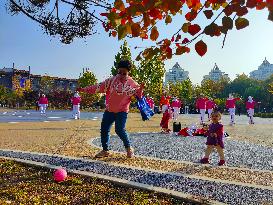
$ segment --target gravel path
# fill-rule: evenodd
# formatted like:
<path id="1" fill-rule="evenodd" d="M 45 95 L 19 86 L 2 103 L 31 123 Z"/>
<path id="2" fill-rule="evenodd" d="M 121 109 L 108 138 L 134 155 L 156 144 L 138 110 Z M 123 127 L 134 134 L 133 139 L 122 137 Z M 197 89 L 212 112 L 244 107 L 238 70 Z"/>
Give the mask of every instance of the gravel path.
<path id="1" fill-rule="evenodd" d="M 90 161 L 79 159 L 71 159 L 58 156 L 42 155 L 31 153 L 25 153 L 12 151 L 0 150 L 0 156 L 15 158 L 25 159 L 64 167 L 68 169 L 73 169 L 93 172 L 94 173 L 101 174 L 126 179 L 132 181 L 170 189 L 211 199 L 224 203 L 237 205 L 240 204 L 272 204 L 273 198 L 273 190 L 258 188 L 248 187 L 237 185 L 214 182 L 214 181 L 203 180 L 191 178 L 184 176 L 177 176 L 170 173 L 161 173 L 137 169 L 114 166 L 98 161 Z"/>
<path id="2" fill-rule="evenodd" d="M 166 134 L 152 133 L 146 134 L 130 134 L 130 139 L 135 150 L 135 154 L 138 155 L 153 157 L 164 159 L 169 159 L 181 161 L 188 161 L 198 163 L 204 154 L 206 138 L 201 136 L 193 137 L 185 137 L 165 135 Z M 225 155 L 228 166 L 273 171 L 273 148 L 265 147 L 261 145 L 253 144 L 241 141 L 225 139 Z M 121 140 L 116 135 L 110 138 L 110 148 L 115 151 L 125 151 Z M 215 151 L 211 156 L 211 162 L 214 166 L 219 162 L 218 155 Z M 101 145 L 99 137 L 90 142 L 97 146 Z"/>

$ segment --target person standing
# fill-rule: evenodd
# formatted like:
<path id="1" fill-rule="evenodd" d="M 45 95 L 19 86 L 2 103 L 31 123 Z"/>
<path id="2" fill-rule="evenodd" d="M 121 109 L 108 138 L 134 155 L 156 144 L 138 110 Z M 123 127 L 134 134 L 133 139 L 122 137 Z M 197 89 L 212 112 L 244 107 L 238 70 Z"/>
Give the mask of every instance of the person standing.
<path id="1" fill-rule="evenodd" d="M 149 96 L 149 94 L 146 95 L 146 100 L 151 109 L 154 110 L 155 105 L 152 97 Z"/>
<path id="2" fill-rule="evenodd" d="M 248 100 L 246 103 L 246 107 L 249 118 L 249 124 L 254 124 L 254 108 L 256 103 L 253 99 L 251 95 L 250 97 L 249 95 Z"/>
<path id="3" fill-rule="evenodd" d="M 211 118 L 211 114 L 214 108 L 215 109 L 216 108 L 216 104 L 213 100 L 212 98 L 208 98 L 210 99 L 206 102 L 206 106 L 208 115 L 208 120 L 209 122 Z"/>
<path id="4" fill-rule="evenodd" d="M 163 95 L 160 100 L 160 107 L 163 113 L 170 107 L 170 101 L 171 97 L 169 96 L 167 96 L 167 92 L 165 91 L 164 90 Z"/>
<path id="5" fill-rule="evenodd" d="M 109 153 L 110 129 L 115 121 L 115 131 L 122 141 L 127 152 L 127 157 L 129 158 L 133 157 L 134 153 L 125 128 L 130 105 L 132 97 L 136 95 L 140 98 L 142 97 L 142 93 L 144 88 L 144 84 L 139 85 L 129 76 L 129 72 L 131 68 L 131 63 L 127 60 L 123 60 L 118 63 L 118 73 L 117 75 L 107 79 L 101 83 L 83 88 L 77 90 L 91 94 L 98 93 L 107 93 L 107 98 L 106 109 L 103 115 L 101 126 L 101 142 L 103 150 L 95 155 L 96 158 L 108 157 L 111 154 Z"/>
<path id="6" fill-rule="evenodd" d="M 206 143 L 207 147 L 205 151 L 205 156 L 201 159 L 201 163 L 204 164 L 208 164 L 210 155 L 214 149 L 215 147 L 217 151 L 220 159 L 218 165 L 221 166 L 225 164 L 224 149 L 224 139 L 223 141 L 224 135 L 224 130 L 223 126 L 220 121 L 221 119 L 221 114 L 219 111 L 215 111 L 214 113 L 213 111 L 211 118 L 212 118 L 212 122 L 209 126 L 208 130 L 206 133 L 207 137 L 207 141 Z"/>
<path id="7" fill-rule="evenodd" d="M 81 98 L 78 91 L 76 91 L 74 95 L 71 99 L 71 100 L 73 107 L 73 118 L 76 119 L 80 119 L 80 106 Z"/>
<path id="8" fill-rule="evenodd" d="M 235 123 L 235 113 L 236 105 L 236 101 L 241 100 L 241 98 L 234 98 L 232 94 L 229 94 L 229 98 L 226 101 L 226 108 L 228 109 L 230 117 L 230 125 L 234 125 Z"/>
<path id="9" fill-rule="evenodd" d="M 205 94 L 200 94 L 200 97 L 197 99 L 196 104 L 196 109 L 199 109 L 200 115 L 200 124 L 204 124 L 206 109 L 206 102 L 209 100 L 203 95 Z"/>
<path id="10" fill-rule="evenodd" d="M 173 102 L 172 100 L 171 106 L 173 109 L 173 118 L 176 122 L 177 121 L 180 113 L 181 104 L 180 100 L 175 97 L 174 96 Z"/>
<path id="11" fill-rule="evenodd" d="M 46 94 L 42 94 L 42 95 L 39 100 L 39 102 L 40 110 L 41 114 L 45 114 L 46 110 L 48 106 L 48 100 L 46 96 L 44 95 Z"/>

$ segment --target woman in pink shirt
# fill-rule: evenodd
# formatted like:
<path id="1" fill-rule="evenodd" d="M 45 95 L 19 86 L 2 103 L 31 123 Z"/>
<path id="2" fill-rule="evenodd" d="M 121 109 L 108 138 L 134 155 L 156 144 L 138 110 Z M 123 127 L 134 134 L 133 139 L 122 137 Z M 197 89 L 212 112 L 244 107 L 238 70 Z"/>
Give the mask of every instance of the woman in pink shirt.
<path id="1" fill-rule="evenodd" d="M 131 68 L 131 64 L 129 60 L 119 61 L 118 68 L 118 73 L 117 75 L 107 79 L 102 83 L 84 88 L 81 88 L 78 90 L 92 94 L 97 93 L 107 93 L 107 100 L 106 107 L 101 124 L 101 141 L 103 150 L 98 153 L 95 157 L 99 158 L 106 157 L 110 156 L 109 150 L 110 130 L 113 123 L 115 122 L 115 131 L 122 141 L 127 151 L 127 157 L 130 158 L 133 156 L 133 150 L 131 147 L 127 132 L 126 132 L 125 128 L 127 117 L 129 110 L 129 106 L 131 101 L 131 97 L 136 95 L 141 99 L 144 86 L 143 84 L 139 85 L 129 76 L 129 72 Z"/>

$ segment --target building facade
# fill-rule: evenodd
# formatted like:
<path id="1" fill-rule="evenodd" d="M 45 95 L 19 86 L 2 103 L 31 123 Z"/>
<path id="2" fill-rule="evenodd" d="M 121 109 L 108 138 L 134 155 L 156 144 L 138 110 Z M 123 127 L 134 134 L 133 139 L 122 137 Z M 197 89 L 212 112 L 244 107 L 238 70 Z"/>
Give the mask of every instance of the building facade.
<path id="1" fill-rule="evenodd" d="M 219 68 L 215 62 L 215 64 L 213 68 L 209 73 L 209 74 L 204 76 L 202 82 L 206 81 L 207 80 L 218 81 L 223 78 L 227 80 L 230 80 L 229 75 L 224 72 L 222 72 Z"/>
<path id="2" fill-rule="evenodd" d="M 177 61 L 176 64 L 172 67 L 173 68 L 168 71 L 170 72 L 166 72 L 165 77 L 165 84 L 170 83 L 182 82 L 183 81 L 188 79 L 189 77 L 189 72 L 184 70 L 184 68 L 183 70 Z"/>
<path id="3" fill-rule="evenodd" d="M 258 80 L 265 80 L 271 76 L 272 74 L 273 76 L 273 64 L 271 64 L 267 61 L 266 57 L 265 59 L 262 63 L 258 68 L 258 70 L 253 70 L 255 71 L 250 72 L 250 78 L 252 78 Z"/>
<path id="4" fill-rule="evenodd" d="M 30 80 L 31 88 L 34 91 L 41 91 L 41 87 L 40 83 L 43 76 L 30 74 L 30 67 L 29 70 L 22 70 L 16 69 L 13 64 L 13 68 L 6 68 L 0 69 L 0 85 L 10 89 L 14 89 L 14 79 L 18 79 L 20 83 L 20 84 L 24 85 L 24 84 L 20 82 L 25 82 L 26 80 Z M 73 92 L 75 91 L 77 87 L 78 81 L 77 79 L 72 79 L 53 77 L 49 77 L 52 79 L 53 83 L 53 87 L 56 89 L 70 90 Z"/>

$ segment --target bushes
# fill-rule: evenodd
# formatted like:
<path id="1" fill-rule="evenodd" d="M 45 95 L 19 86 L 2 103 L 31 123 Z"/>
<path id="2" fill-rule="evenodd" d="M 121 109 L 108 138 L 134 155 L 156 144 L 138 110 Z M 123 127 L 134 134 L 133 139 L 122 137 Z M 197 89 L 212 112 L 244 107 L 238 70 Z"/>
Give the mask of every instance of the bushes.
<path id="1" fill-rule="evenodd" d="M 268 118 L 273 118 L 273 113 L 257 113 L 253 116 L 255 117 Z"/>

